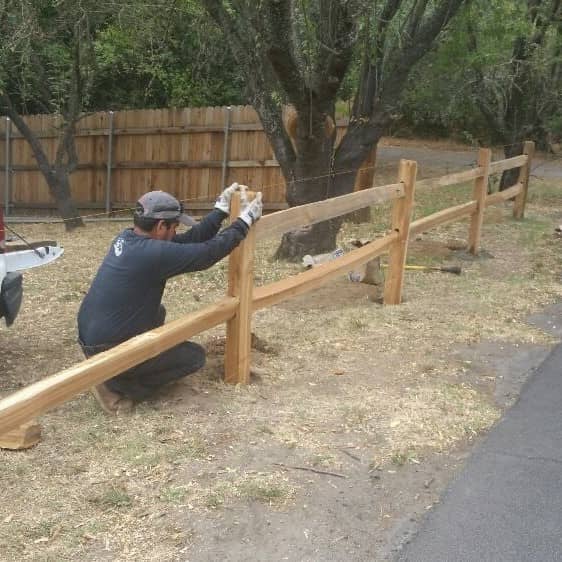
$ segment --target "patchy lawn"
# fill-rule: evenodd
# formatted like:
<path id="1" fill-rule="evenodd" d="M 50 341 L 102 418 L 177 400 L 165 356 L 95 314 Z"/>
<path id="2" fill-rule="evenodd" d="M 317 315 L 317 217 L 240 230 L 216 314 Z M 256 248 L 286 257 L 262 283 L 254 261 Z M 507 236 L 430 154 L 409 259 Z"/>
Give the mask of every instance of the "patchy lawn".
<path id="1" fill-rule="evenodd" d="M 223 327 L 201 334 L 195 339 L 209 347 L 209 362 L 201 372 L 163 391 L 158 399 L 139 405 L 131 416 L 110 419 L 87 393 L 40 418 L 44 433 L 41 444 L 26 452 L 0 451 L 0 559 L 5 560 L 303 560 L 384 559 L 390 541 L 406 520 L 418 518 L 438 500 L 439 491 L 466 454 L 468 444 L 498 420 L 502 410 L 495 396 L 499 371 L 459 352 L 492 340 L 497 349 L 552 345 L 553 337 L 524 321 L 527 315 L 561 299 L 561 240 L 553 235 L 562 209 L 562 186 L 533 179 L 525 221 L 513 221 L 509 204 L 487 209 L 480 258 L 447 248 L 448 240 L 467 239 L 466 221 L 437 229 L 410 243 L 409 264 L 462 265 L 462 275 L 407 271 L 404 305 L 384 308 L 372 300 L 374 287 L 341 278 L 316 291 L 255 314 L 253 328 L 256 337 L 252 360 L 259 372 L 249 387 L 230 387 L 221 382 Z M 2 396 L 82 360 L 76 341 L 75 313 L 113 236 L 125 225 L 89 223 L 87 228 L 68 235 L 58 224 L 14 225 L 27 240 L 58 239 L 66 250 L 57 263 L 24 274 L 24 307 L 14 327 L 0 329 Z M 206 272 L 176 278 L 168 283 L 164 301 L 170 321 L 214 301 L 226 293 L 225 261 Z M 416 217 L 469 199 L 470 185 L 417 194 Z M 258 285 L 301 271 L 300 265 L 272 262 L 273 241 L 260 246 L 255 280 Z M 388 208 L 373 209 L 373 224 L 345 225 L 341 233 L 341 246 L 351 250 L 350 240 L 380 235 L 387 226 Z"/>

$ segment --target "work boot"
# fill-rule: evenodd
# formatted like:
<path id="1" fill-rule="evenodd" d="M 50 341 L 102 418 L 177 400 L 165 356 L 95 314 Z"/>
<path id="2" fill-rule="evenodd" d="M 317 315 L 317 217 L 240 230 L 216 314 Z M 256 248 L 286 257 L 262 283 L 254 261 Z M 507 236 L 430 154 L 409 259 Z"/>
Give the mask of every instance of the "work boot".
<path id="1" fill-rule="evenodd" d="M 102 383 L 91 388 L 92 393 L 104 411 L 111 415 L 115 415 L 130 412 L 133 407 L 133 401 L 126 397 L 109 389 L 105 383 Z"/>

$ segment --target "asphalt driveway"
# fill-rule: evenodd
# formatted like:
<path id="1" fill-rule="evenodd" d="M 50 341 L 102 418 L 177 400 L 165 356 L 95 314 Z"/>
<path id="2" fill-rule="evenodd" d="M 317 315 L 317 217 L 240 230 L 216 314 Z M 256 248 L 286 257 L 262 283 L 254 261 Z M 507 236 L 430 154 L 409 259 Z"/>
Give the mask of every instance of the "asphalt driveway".
<path id="1" fill-rule="evenodd" d="M 417 534 L 396 556 L 396 560 L 402 562 L 475 562 L 554 561 L 562 559 L 562 344 L 558 344 L 529 378 L 523 388 L 519 399 L 474 451 L 464 468 L 453 481 L 444 495 L 440 504 L 426 518 Z M 562 312 L 559 307 L 559 316 L 553 322 L 554 332 L 562 327 Z"/>

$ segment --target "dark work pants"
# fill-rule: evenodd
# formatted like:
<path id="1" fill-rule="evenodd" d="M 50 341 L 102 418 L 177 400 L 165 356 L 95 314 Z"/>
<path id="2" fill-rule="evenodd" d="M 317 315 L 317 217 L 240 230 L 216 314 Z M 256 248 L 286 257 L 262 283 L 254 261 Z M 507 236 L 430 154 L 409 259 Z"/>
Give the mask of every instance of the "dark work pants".
<path id="1" fill-rule="evenodd" d="M 203 367 L 205 363 L 205 351 L 199 344 L 189 342 L 183 342 L 105 382 L 106 386 L 111 390 L 137 401 L 150 397 L 157 389 L 166 384 L 184 377 L 195 372 Z M 112 348 L 115 344 L 89 346 L 80 341 L 83 353 L 87 358 Z M 165 308 L 161 305 L 155 328 L 163 325 L 166 313 Z"/>

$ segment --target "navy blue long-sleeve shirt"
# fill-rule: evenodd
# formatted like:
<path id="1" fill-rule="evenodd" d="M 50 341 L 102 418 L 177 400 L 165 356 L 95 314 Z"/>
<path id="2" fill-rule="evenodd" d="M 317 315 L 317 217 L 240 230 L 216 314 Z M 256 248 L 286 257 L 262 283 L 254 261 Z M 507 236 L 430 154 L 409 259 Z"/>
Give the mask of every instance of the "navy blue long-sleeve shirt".
<path id="1" fill-rule="evenodd" d="M 155 327 L 159 308 L 167 279 L 180 274 L 207 269 L 227 255 L 245 238 L 248 228 L 240 218 L 219 233 L 222 220 L 228 215 L 215 208 L 187 232 L 177 235 L 170 241 L 155 240 L 145 235 L 136 234 L 132 228 L 126 229 L 114 239 L 81 305 L 78 315 L 78 328 L 80 340 L 86 345 L 117 344 Z"/>

